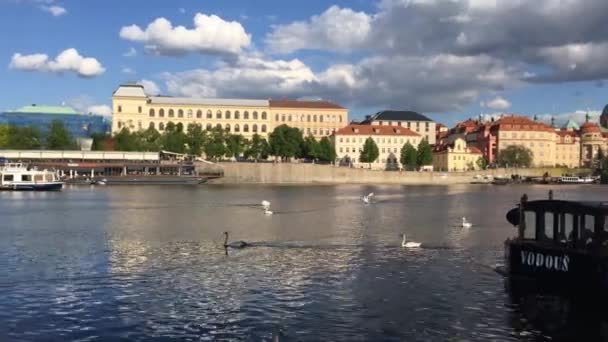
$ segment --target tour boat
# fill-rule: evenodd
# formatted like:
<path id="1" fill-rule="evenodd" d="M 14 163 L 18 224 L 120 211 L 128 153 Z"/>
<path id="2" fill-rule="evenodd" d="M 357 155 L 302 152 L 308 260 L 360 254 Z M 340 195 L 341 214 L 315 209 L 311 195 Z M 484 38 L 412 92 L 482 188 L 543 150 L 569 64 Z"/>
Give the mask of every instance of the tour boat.
<path id="1" fill-rule="evenodd" d="M 21 163 L 8 163 L 1 167 L 0 168 L 0 190 L 33 191 L 54 191 L 61 190 L 64 183 L 59 180 L 56 173 L 48 170 L 38 170 L 34 168 L 28 167 Z"/>
<path id="2" fill-rule="evenodd" d="M 608 229 L 606 218 L 608 214 L 608 202 L 587 202 L 554 200 L 550 191 L 548 200 L 540 200 L 528 201 L 526 194 L 522 197 L 518 206 L 507 213 L 506 217 L 509 223 L 518 227 L 518 236 L 505 240 L 505 265 L 496 270 L 513 280 L 530 280 L 526 286 L 532 286 L 543 291 L 564 290 L 569 294 L 598 293 L 608 296 Z"/>
<path id="3" fill-rule="evenodd" d="M 567 176 L 563 176 L 560 178 L 560 182 L 562 183 L 583 184 L 590 184 L 595 182 L 595 180 L 593 177 L 589 177 Z"/>

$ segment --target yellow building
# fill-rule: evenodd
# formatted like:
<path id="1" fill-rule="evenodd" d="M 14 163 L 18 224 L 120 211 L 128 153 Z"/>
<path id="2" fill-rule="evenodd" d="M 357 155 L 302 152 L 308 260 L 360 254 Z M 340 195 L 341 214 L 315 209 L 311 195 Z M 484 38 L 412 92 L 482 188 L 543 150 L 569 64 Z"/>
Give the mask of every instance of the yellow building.
<path id="1" fill-rule="evenodd" d="M 436 146 L 433 152 L 433 170 L 438 171 L 466 171 L 479 169 L 477 162 L 482 156 L 481 151 L 475 147 L 468 146 L 465 140 L 461 138 L 456 138 L 452 143 L 444 145 Z"/>
<path id="2" fill-rule="evenodd" d="M 398 169 L 402 167 L 400 160 L 401 149 L 407 141 L 415 147 L 421 142 L 422 136 L 404 127 L 395 126 L 363 125 L 356 125 L 352 124 L 336 131 L 332 138 L 335 147 L 337 158 L 342 165 L 351 165 L 354 167 L 369 167 L 369 163 L 364 163 L 360 162 L 360 156 L 365 142 L 368 137 L 372 138 L 378 147 L 379 153 L 378 159 L 371 164 L 371 169 Z"/>
<path id="3" fill-rule="evenodd" d="M 523 146 L 531 150 L 533 154 L 533 166 L 540 167 L 553 167 L 556 163 L 555 157 L 556 151 L 556 133 L 555 129 L 543 123 L 537 122 L 526 117 L 518 116 L 505 116 L 497 121 L 491 128 L 492 133 L 497 137 L 496 142 L 496 147 L 498 154 L 509 146 Z"/>
<path id="4" fill-rule="evenodd" d="M 576 131 L 569 129 L 561 130 L 556 131 L 556 139 L 555 162 L 555 166 L 566 166 L 571 168 L 580 166 L 581 160 L 580 156 L 581 148 L 580 139 Z"/>
<path id="5" fill-rule="evenodd" d="M 597 154 L 601 148 L 605 153 L 607 150 L 607 140 L 598 124 L 586 121 L 587 122 L 582 125 L 580 131 L 581 137 L 580 141 L 581 147 L 581 165 L 590 166 L 597 158 Z"/>
<path id="6" fill-rule="evenodd" d="M 347 109 L 326 101 L 263 100 L 241 99 L 206 99 L 157 96 L 147 96 L 142 85 L 121 85 L 113 94 L 113 115 L 112 132 L 116 133 L 125 127 L 133 131 L 145 129 L 152 127 L 162 132 L 169 122 L 182 123 L 185 128 L 190 124 L 199 124 L 204 128 L 220 127 L 233 134 L 240 134 L 247 138 L 256 133 L 265 137 L 277 126 L 284 123 L 288 125 L 300 128 L 305 134 L 309 133 L 318 138 L 329 135 L 335 130 L 343 126 L 348 121 L 348 114 Z"/>
<path id="7" fill-rule="evenodd" d="M 429 144 L 435 145 L 436 141 L 436 123 L 429 118 L 419 113 L 411 111 L 384 110 L 368 117 L 361 123 L 366 124 L 385 126 L 393 126 L 404 127 L 420 135 L 428 140 Z"/>

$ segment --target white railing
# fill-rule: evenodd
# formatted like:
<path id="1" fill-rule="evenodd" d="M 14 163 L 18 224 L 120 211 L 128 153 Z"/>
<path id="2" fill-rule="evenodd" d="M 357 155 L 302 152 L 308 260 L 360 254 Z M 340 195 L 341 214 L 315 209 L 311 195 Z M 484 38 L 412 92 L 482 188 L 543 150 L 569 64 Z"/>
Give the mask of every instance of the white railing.
<path id="1" fill-rule="evenodd" d="M 4 158 L 12 160 L 123 160 L 146 161 L 160 161 L 160 156 L 158 152 L 137 152 L 115 151 L 71 151 L 67 150 L 63 151 L 43 150 L 0 150 L 0 159 Z"/>

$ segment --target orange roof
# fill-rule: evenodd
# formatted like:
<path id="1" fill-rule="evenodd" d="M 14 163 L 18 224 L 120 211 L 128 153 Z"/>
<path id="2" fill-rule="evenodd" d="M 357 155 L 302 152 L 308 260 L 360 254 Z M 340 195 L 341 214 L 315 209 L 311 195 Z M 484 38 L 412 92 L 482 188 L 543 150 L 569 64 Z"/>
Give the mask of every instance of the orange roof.
<path id="1" fill-rule="evenodd" d="M 433 148 L 433 152 L 439 153 L 444 152 L 449 148 L 453 148 L 454 147 L 454 143 L 450 143 L 452 144 L 448 144 L 436 145 L 434 149 Z M 468 153 L 478 154 L 482 154 L 481 149 L 480 151 L 477 147 L 471 146 L 467 146 Z"/>
<path id="2" fill-rule="evenodd" d="M 597 133 L 601 132 L 600 128 L 599 127 L 596 123 L 589 122 L 585 122 L 580 128 L 582 133 Z"/>
<path id="3" fill-rule="evenodd" d="M 345 108 L 336 104 L 332 103 L 328 101 L 311 101 L 289 100 L 273 100 L 269 100 L 270 107 L 293 108 L 307 108 L 330 109 L 345 109 Z"/>
<path id="4" fill-rule="evenodd" d="M 513 131 L 549 131 L 553 132 L 555 129 L 546 124 L 529 119 L 528 117 L 511 115 L 512 116 L 505 116 L 494 122 L 492 128 L 495 129 Z"/>
<path id="5" fill-rule="evenodd" d="M 335 134 L 338 135 L 368 135 L 366 136 L 375 135 L 386 135 L 409 136 L 421 136 L 407 128 L 399 126 L 392 126 L 370 125 L 363 125 L 351 124 L 336 131 Z"/>

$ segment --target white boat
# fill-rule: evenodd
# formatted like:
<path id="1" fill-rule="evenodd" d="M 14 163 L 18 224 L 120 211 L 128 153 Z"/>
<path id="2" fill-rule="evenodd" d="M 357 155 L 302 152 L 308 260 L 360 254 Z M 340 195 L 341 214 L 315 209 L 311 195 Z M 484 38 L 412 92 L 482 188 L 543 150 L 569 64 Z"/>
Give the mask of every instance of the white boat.
<path id="1" fill-rule="evenodd" d="M 594 183 L 595 179 L 592 177 L 586 176 L 588 177 L 568 176 L 563 176 L 559 179 L 561 183 L 582 184 L 587 184 Z"/>
<path id="2" fill-rule="evenodd" d="M 21 163 L 8 163 L 0 167 L 0 190 L 25 191 L 56 191 L 62 189 L 64 182 L 60 181 L 56 173 L 49 170 L 37 170 L 36 168 L 28 167 Z"/>

